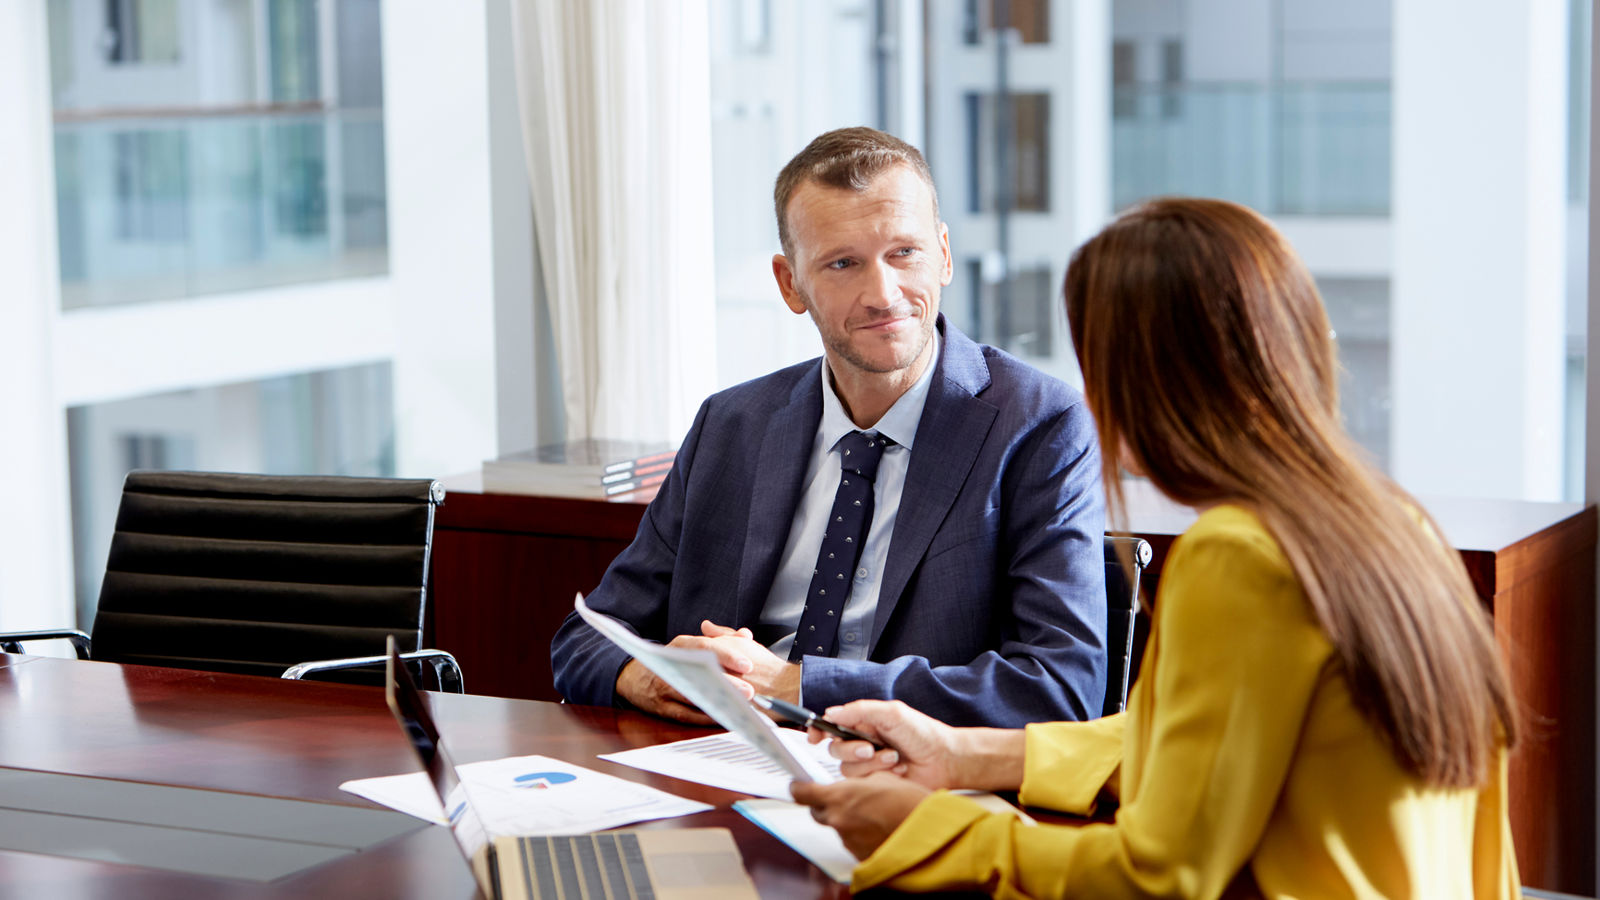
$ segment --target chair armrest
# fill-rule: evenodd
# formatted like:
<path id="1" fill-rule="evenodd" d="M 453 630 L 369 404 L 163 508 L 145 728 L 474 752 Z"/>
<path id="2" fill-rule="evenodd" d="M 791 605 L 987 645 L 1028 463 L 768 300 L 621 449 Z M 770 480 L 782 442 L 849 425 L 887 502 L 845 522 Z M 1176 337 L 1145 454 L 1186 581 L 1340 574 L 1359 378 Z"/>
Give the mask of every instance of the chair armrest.
<path id="1" fill-rule="evenodd" d="M 32 631 L 22 632 L 0 633 L 0 652 L 19 654 L 23 652 L 20 646 L 21 642 L 44 640 L 67 640 L 72 643 L 78 659 L 85 660 L 90 659 L 91 643 L 90 636 L 81 631 L 73 629 Z"/>
<path id="2" fill-rule="evenodd" d="M 443 650 L 426 649 L 399 655 L 403 661 L 421 661 L 429 663 L 441 692 L 464 693 L 464 683 L 460 665 L 451 654 Z M 374 656 L 303 662 L 290 667 L 282 673 L 281 678 L 291 680 L 300 680 L 306 675 L 312 673 L 384 664 L 389 657 L 383 655 Z"/>

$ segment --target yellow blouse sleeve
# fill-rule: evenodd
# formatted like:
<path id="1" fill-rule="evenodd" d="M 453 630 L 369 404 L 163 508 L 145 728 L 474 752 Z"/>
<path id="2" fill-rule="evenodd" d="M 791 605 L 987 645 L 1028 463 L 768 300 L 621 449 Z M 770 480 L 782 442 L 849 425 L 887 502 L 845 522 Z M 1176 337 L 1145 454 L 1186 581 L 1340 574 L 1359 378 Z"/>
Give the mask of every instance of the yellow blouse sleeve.
<path id="1" fill-rule="evenodd" d="M 1288 565 L 1265 532 L 1215 529 L 1179 540 L 1164 569 L 1150 659 L 1144 668 L 1142 689 L 1151 689 L 1149 732 L 1126 745 L 1140 757 L 1121 760 L 1122 803 L 1113 823 L 1026 826 L 1013 816 L 986 814 L 961 798 L 945 794 L 930 796 L 854 874 L 854 891 L 880 885 L 915 891 L 960 888 L 984 890 L 999 897 L 1094 896 L 1216 897 L 1223 892 L 1256 847 L 1288 771 L 1302 722 L 1329 652 Z M 1022 797 L 1070 806 L 1107 781 L 1104 766 L 1083 768 L 1030 757 L 1050 747 L 1030 732 Z"/>
<path id="2" fill-rule="evenodd" d="M 1094 815 L 1100 795 L 1119 796 L 1118 775 L 1122 759 L 1126 712 L 1086 722 L 1039 723 L 1028 725 L 1025 731 L 1024 779 L 1019 798 L 1024 805 L 1042 807 L 1066 813 L 1087 816 Z"/>

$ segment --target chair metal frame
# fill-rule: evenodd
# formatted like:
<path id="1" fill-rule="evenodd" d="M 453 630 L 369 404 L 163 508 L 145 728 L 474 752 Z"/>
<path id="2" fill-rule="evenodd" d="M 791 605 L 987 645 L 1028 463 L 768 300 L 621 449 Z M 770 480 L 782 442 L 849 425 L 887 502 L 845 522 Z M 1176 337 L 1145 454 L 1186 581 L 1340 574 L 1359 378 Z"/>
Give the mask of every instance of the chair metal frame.
<path id="1" fill-rule="evenodd" d="M 1107 614 L 1109 624 L 1113 616 L 1120 617 L 1127 628 L 1120 647 L 1108 647 L 1108 674 L 1107 693 L 1102 714 L 1107 715 L 1125 711 L 1129 690 L 1137 625 L 1143 613 L 1139 599 L 1140 576 L 1153 557 L 1153 550 L 1148 542 L 1138 537 L 1108 534 L 1104 536 L 1103 546 L 1106 569 Z M 1120 660 L 1115 657 L 1114 651 L 1120 651 Z M 1131 564 L 1131 571 L 1124 567 Z"/>
<path id="2" fill-rule="evenodd" d="M 425 649 L 417 651 L 398 654 L 401 660 L 428 663 L 434 674 L 434 678 L 441 691 L 456 693 L 465 693 L 461 667 L 452 654 L 441 650 Z M 302 662 L 288 668 L 280 677 L 287 680 L 301 680 L 305 675 L 320 672 L 385 664 L 387 656 L 374 656 Z"/>

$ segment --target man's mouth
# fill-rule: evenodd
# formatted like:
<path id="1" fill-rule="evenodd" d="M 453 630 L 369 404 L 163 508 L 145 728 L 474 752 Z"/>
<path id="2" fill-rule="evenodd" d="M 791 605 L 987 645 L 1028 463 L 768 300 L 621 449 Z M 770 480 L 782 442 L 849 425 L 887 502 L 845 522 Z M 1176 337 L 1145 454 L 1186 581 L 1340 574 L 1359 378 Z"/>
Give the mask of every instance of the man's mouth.
<path id="1" fill-rule="evenodd" d="M 856 326 L 856 330 L 869 331 L 887 331 L 896 330 L 909 323 L 914 323 L 917 318 L 913 312 L 907 310 L 906 312 L 883 315 L 861 323 Z"/>

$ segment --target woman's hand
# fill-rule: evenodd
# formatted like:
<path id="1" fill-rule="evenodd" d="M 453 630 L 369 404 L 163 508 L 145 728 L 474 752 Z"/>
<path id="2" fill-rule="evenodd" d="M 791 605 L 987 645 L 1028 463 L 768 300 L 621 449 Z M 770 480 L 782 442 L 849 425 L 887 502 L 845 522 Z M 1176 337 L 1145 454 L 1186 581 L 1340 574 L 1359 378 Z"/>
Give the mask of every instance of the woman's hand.
<path id="1" fill-rule="evenodd" d="M 830 754 L 841 760 L 841 772 L 848 777 L 857 778 L 884 771 L 899 775 L 930 789 L 959 787 L 956 771 L 957 730 L 919 712 L 899 701 L 863 700 L 828 709 L 823 716 L 831 722 L 854 730 L 886 748 L 875 752 L 868 742 L 835 740 L 829 749 Z M 807 734 L 814 744 L 829 736 L 813 727 Z"/>
<path id="2" fill-rule="evenodd" d="M 920 785 L 881 772 L 868 777 L 846 780 L 824 785 L 811 782 L 795 782 L 790 786 L 795 801 L 811 807 L 814 820 L 837 830 L 847 849 L 859 859 L 864 859 L 876 850 L 931 791 Z"/>
<path id="3" fill-rule="evenodd" d="M 861 778 L 881 771 L 898 775 L 930 789 L 972 788 L 986 790 L 1012 790 L 1020 787 L 1024 771 L 1025 737 L 1022 730 L 985 728 L 952 728 L 897 701 L 864 700 L 828 709 L 825 716 L 830 722 L 856 730 L 887 749 L 876 751 L 866 742 L 836 740 L 829 748 L 830 754 L 841 760 L 841 771 L 850 778 Z M 813 744 L 828 736 L 814 728 L 807 733 Z"/>

